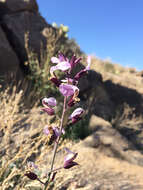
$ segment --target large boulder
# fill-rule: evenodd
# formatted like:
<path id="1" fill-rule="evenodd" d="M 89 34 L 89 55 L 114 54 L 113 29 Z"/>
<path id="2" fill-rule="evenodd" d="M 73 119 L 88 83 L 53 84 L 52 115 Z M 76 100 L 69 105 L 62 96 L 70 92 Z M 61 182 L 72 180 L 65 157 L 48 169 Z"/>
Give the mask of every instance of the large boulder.
<path id="1" fill-rule="evenodd" d="M 27 49 L 28 46 L 28 53 L 33 52 L 31 53 L 37 54 L 38 59 L 40 59 L 41 51 L 44 55 L 44 51 L 46 50 L 47 44 L 47 38 L 43 35 L 42 31 L 46 28 L 51 28 L 51 27 L 38 12 L 38 6 L 36 2 L 36 0 L 0 0 L 0 15 L 1 27 L 4 32 L 8 42 L 18 58 L 20 67 L 21 67 L 25 74 L 29 72 L 29 67 L 25 64 L 28 60 Z M 9 71 L 8 61 L 6 65 L 6 66 Z M 12 62 L 10 62 L 11 65 L 15 64 Z M 0 68 L 1 70 L 1 65 Z"/>
<path id="2" fill-rule="evenodd" d="M 36 2 L 36 0 L 0 0 L 0 8 L 1 12 L 0 14 L 8 14 L 16 12 L 26 11 L 30 11 L 37 12 L 38 10 L 38 6 Z"/>
<path id="3" fill-rule="evenodd" d="M 15 53 L 11 47 L 1 27 L 0 28 L 0 74 L 1 74 L 9 69 L 9 70 L 13 70 L 17 68 L 19 64 L 19 61 Z"/>
<path id="4" fill-rule="evenodd" d="M 102 118 L 99 117 L 95 115 L 92 115 L 90 119 L 89 125 L 89 129 L 93 132 L 92 135 L 87 137 L 82 143 L 84 146 L 88 147 L 99 148 L 99 150 L 107 156 L 117 158 L 121 160 L 125 160 L 131 163 L 138 165 L 143 166 L 143 156 L 136 148 L 133 142 L 134 141 L 130 141 L 116 129 L 115 130 L 111 123 L 106 121 Z"/>

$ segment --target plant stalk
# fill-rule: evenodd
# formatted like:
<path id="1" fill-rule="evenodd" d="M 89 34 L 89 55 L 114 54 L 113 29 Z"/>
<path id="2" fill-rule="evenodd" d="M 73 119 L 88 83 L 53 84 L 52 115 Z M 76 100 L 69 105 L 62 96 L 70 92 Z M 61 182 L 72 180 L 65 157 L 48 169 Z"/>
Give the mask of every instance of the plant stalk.
<path id="1" fill-rule="evenodd" d="M 44 190 L 46 190 L 47 187 L 50 179 L 51 174 L 54 170 L 53 169 L 56 155 L 58 146 L 59 144 L 60 138 L 62 133 L 63 125 L 64 117 L 66 110 L 66 105 L 67 97 L 64 97 L 64 102 L 62 115 L 61 119 L 60 128 L 60 134 L 57 139 L 57 140 L 54 145 L 53 155 L 51 164 L 51 168 L 49 173 L 48 180 L 46 181 Z"/>

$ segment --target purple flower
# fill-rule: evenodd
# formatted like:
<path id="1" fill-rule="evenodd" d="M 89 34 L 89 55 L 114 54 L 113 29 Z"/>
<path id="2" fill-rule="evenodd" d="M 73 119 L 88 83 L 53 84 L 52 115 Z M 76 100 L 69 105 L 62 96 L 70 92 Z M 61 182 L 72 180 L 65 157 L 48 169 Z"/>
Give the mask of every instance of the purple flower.
<path id="1" fill-rule="evenodd" d="M 45 107 L 41 109 L 41 110 L 45 112 L 49 115 L 51 116 L 55 114 L 55 112 L 53 108 L 49 107 Z"/>
<path id="2" fill-rule="evenodd" d="M 55 76 L 53 77 L 51 77 L 50 79 L 58 88 L 61 83 L 61 81 Z"/>
<path id="3" fill-rule="evenodd" d="M 58 127 L 49 126 L 45 126 L 44 131 L 43 129 L 44 134 L 47 134 L 45 135 L 50 136 L 50 138 L 51 144 L 54 140 L 55 142 L 59 135 L 60 137 L 61 133 L 64 134 L 65 132 L 63 128 L 62 133 Z"/>
<path id="4" fill-rule="evenodd" d="M 82 58 L 77 58 L 75 57 L 77 56 L 73 55 L 70 61 L 71 69 L 72 69 L 80 62 Z"/>
<path id="5" fill-rule="evenodd" d="M 35 163 L 31 161 L 28 161 L 27 164 L 27 168 L 31 170 L 33 169 L 37 169 L 38 167 L 39 166 L 35 165 Z"/>
<path id="6" fill-rule="evenodd" d="M 87 58 L 87 64 L 86 68 L 80 71 L 75 75 L 74 79 L 78 81 L 83 75 L 87 73 L 87 72 L 90 68 L 91 61 L 91 57 L 89 55 Z"/>
<path id="7" fill-rule="evenodd" d="M 85 111 L 81 108 L 77 108 L 77 110 L 76 108 L 70 116 L 70 117 L 68 118 L 72 120 L 72 124 L 73 124 L 80 120 Z"/>
<path id="8" fill-rule="evenodd" d="M 51 75 L 53 76 L 53 75 L 56 70 L 60 70 L 66 72 L 64 71 L 69 71 L 70 74 L 70 72 L 73 68 L 74 67 L 81 61 L 81 58 L 77 58 L 75 57 L 77 56 L 73 55 L 70 61 L 62 54 L 60 52 L 59 57 L 60 58 L 54 57 L 51 58 L 51 62 L 57 64 L 56 66 L 52 66 L 50 70 Z"/>
<path id="9" fill-rule="evenodd" d="M 47 113 L 49 114 L 47 115 L 54 115 L 55 113 L 54 109 L 51 107 L 55 107 L 56 105 L 56 99 L 52 97 L 48 98 L 44 98 L 42 101 L 42 105 L 43 103 L 44 108 L 41 109 Z"/>
<path id="10" fill-rule="evenodd" d="M 59 87 L 59 91 L 64 95 L 62 96 L 67 96 L 68 97 L 74 95 L 75 92 L 79 92 L 79 90 L 76 86 L 69 84 L 64 84 L 62 83 Z"/>
<path id="11" fill-rule="evenodd" d="M 59 60 L 62 61 L 69 61 L 68 58 L 66 58 L 64 54 L 60 52 L 58 56 Z"/>
<path id="12" fill-rule="evenodd" d="M 56 99 L 53 97 L 49 97 L 51 98 L 44 98 L 42 101 L 43 106 L 47 106 L 46 107 L 48 106 L 55 107 L 57 102 L 56 103 Z"/>
<path id="13" fill-rule="evenodd" d="M 27 170 L 25 174 L 23 174 L 29 178 L 29 179 L 34 180 L 38 179 L 38 177 L 35 173 L 36 170 L 37 172 L 38 167 L 34 164 L 35 163 L 30 161 L 28 162 L 27 163 L 27 167 L 26 165 Z"/>
<path id="14" fill-rule="evenodd" d="M 61 58 L 52 57 L 51 59 L 52 63 L 56 63 L 57 65 L 56 66 L 52 66 L 50 69 L 50 72 L 53 77 L 55 71 L 58 70 L 64 71 L 64 72 L 70 69 L 71 69 L 71 65 L 68 60 L 69 59 L 64 59 L 60 57 Z"/>
<path id="15" fill-rule="evenodd" d="M 67 148 L 64 149 L 69 153 L 65 156 L 64 161 L 64 168 L 67 169 L 68 169 L 76 165 L 77 165 L 79 164 L 73 161 L 76 157 L 77 157 L 78 153 L 75 153 L 71 151 Z"/>

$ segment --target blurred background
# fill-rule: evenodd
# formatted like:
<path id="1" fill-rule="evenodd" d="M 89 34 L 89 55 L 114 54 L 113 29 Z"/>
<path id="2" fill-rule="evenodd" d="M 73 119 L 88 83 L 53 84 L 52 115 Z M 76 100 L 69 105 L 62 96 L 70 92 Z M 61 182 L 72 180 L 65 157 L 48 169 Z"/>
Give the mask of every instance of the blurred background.
<path id="1" fill-rule="evenodd" d="M 54 0 L 50 2 L 42 1 L 38 0 L 40 11 L 42 15 L 46 19 L 49 24 L 54 22 L 58 25 L 63 24 L 69 27 L 69 32 L 68 34 L 70 38 L 74 38 L 80 46 L 83 51 L 88 54 L 92 54 L 102 59 L 108 59 L 113 61 L 111 62 L 119 63 L 124 66 L 129 67 L 134 67 L 141 71 L 143 65 L 142 61 L 143 59 L 143 52 L 142 54 L 143 46 L 143 26 L 142 22 L 143 14 L 142 10 L 143 8 L 143 1 L 141 0 L 105 0 L 84 0 L 86 1 L 78 0 L 79 1 L 73 0 L 69 2 L 65 0 L 58 1 Z"/>

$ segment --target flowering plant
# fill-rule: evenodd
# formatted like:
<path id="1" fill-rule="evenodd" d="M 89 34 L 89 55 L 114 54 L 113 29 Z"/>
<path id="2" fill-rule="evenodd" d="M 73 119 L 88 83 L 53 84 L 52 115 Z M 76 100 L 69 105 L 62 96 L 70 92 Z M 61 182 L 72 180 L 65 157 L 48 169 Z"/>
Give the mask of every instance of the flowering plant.
<path id="1" fill-rule="evenodd" d="M 37 166 L 33 163 L 32 162 L 28 163 L 28 169 L 26 173 L 25 174 L 29 179 L 33 180 L 37 180 L 42 184 L 44 185 L 44 189 L 46 190 L 49 183 L 54 180 L 55 177 L 58 170 L 62 169 L 68 169 L 77 165 L 79 164 L 73 160 L 77 159 L 76 158 L 78 154 L 73 152 L 67 148 L 65 148 L 67 154 L 64 159 L 63 164 L 60 168 L 54 169 L 54 167 L 55 159 L 61 135 L 65 133 L 66 129 L 64 126 L 64 118 L 67 111 L 68 110 L 78 102 L 81 100 L 78 98 L 79 92 L 79 88 L 77 87 L 79 79 L 85 74 L 86 74 L 90 67 L 90 55 L 87 59 L 87 66 L 76 74 L 73 78 L 71 74 L 71 73 L 73 69 L 81 60 L 81 58 L 77 58 L 74 54 L 70 60 L 60 53 L 57 59 L 57 57 L 53 57 L 51 58 L 51 62 L 55 65 L 50 68 L 51 80 L 59 90 L 60 92 L 64 97 L 63 109 L 62 114 L 60 121 L 60 125 L 59 126 L 53 125 L 49 126 L 49 125 L 45 126 L 44 130 L 44 134 L 48 136 L 49 138 L 50 144 L 54 143 L 53 158 L 52 156 L 51 166 L 50 170 L 48 174 L 48 178 L 45 183 L 39 179 L 35 171 L 36 169 L 37 171 Z M 52 97 L 48 97 L 50 98 L 44 98 L 42 101 L 43 106 L 42 110 L 51 116 L 51 115 L 55 115 L 55 108 L 57 104 L 56 98 Z M 73 124 L 79 121 L 82 117 L 85 112 L 82 108 L 79 107 L 74 110 L 68 118 L 72 125 Z M 65 78 L 61 80 L 57 77 L 56 73 L 57 69 L 65 73 L 64 74 Z"/>

